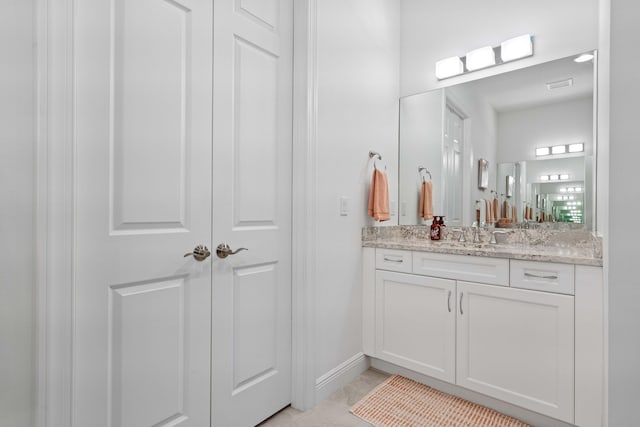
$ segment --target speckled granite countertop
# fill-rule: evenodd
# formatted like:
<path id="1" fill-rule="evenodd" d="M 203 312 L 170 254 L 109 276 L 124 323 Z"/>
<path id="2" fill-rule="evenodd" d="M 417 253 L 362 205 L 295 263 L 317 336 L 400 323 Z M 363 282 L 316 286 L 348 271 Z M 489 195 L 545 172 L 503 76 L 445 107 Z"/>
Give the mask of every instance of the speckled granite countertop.
<path id="1" fill-rule="evenodd" d="M 441 241 L 433 241 L 428 238 L 428 226 L 386 226 L 384 227 L 365 227 L 362 231 L 362 246 L 366 247 L 429 252 L 448 254 L 480 256 L 535 261 L 540 261 L 595 266 L 602 266 L 602 243 L 600 238 L 595 236 L 590 231 L 578 230 L 523 229 L 505 229 L 506 233 L 497 235 L 498 244 L 489 244 L 490 231 L 481 231 L 481 243 L 472 243 L 473 231 L 469 228 L 446 228 Z M 465 233 L 466 243 L 457 242 L 461 232 Z"/>

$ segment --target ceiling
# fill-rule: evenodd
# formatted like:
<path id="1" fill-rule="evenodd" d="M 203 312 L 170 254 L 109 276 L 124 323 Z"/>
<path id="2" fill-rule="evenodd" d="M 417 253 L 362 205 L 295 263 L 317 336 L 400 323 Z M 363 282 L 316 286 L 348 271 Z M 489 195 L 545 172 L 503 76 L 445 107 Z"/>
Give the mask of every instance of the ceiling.
<path id="1" fill-rule="evenodd" d="M 561 102 L 593 95 L 594 76 L 593 71 L 593 60 L 582 63 L 577 63 L 573 60 L 577 55 L 566 58 L 466 83 L 467 89 L 475 93 L 478 97 L 482 97 L 498 112 L 510 111 L 533 107 L 544 104 Z M 546 84 L 563 80 L 573 78 L 573 85 L 549 91 Z"/>

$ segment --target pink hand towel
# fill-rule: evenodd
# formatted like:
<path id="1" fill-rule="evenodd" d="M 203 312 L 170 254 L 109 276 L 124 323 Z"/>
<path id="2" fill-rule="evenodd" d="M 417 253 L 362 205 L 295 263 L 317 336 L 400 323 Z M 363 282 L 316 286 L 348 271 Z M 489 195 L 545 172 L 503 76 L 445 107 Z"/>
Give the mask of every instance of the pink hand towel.
<path id="1" fill-rule="evenodd" d="M 419 214 L 420 218 L 427 220 L 433 219 L 432 193 L 432 181 L 422 182 L 419 200 Z"/>
<path id="2" fill-rule="evenodd" d="M 368 209 L 368 215 L 372 217 L 377 221 L 386 221 L 390 219 L 389 210 L 389 196 L 388 183 L 386 174 L 376 169 L 374 169 L 370 190 Z"/>
<path id="3" fill-rule="evenodd" d="M 485 214 L 486 222 L 487 224 L 491 224 L 493 222 L 492 217 L 492 204 L 490 200 L 486 199 L 482 201 L 485 203 Z"/>

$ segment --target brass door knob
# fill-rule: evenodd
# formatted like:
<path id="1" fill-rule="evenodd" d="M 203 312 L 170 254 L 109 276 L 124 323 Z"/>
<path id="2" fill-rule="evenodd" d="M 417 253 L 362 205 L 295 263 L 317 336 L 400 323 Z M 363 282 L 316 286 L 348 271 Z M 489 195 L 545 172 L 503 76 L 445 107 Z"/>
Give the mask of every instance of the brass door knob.
<path id="1" fill-rule="evenodd" d="M 209 257 L 211 253 L 208 248 L 204 245 L 199 245 L 194 248 L 193 252 L 187 253 L 183 257 L 192 256 L 198 261 L 202 261 Z"/>
<path id="2" fill-rule="evenodd" d="M 224 243 L 220 243 L 216 249 L 216 253 L 219 258 L 223 259 L 229 256 L 229 255 L 233 255 L 243 250 L 249 250 L 246 248 L 238 248 L 237 250 L 233 251 L 228 244 Z"/>

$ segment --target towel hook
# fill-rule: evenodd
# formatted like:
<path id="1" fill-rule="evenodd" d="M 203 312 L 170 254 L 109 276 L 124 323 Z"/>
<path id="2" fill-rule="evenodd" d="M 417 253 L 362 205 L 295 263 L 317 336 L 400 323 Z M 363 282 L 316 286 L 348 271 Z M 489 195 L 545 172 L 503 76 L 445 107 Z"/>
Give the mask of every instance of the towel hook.
<path id="1" fill-rule="evenodd" d="M 382 157 L 380 153 L 370 150 L 369 152 L 369 156 L 370 160 L 372 157 L 374 160 L 373 164 L 375 169 L 378 169 L 376 161 L 377 159 L 382 160 Z M 386 170 L 386 163 L 385 165 L 385 172 Z"/>
<path id="2" fill-rule="evenodd" d="M 370 150 L 369 153 L 369 157 L 370 159 L 377 156 L 378 159 L 382 160 L 382 155 L 381 157 L 380 153 Z"/>
<path id="3" fill-rule="evenodd" d="M 418 166 L 418 172 L 421 177 L 422 177 L 423 180 L 423 182 L 425 177 L 421 174 L 423 171 L 427 174 L 429 175 L 429 179 L 432 180 L 432 175 L 429 170 L 425 167 L 421 166 Z"/>

